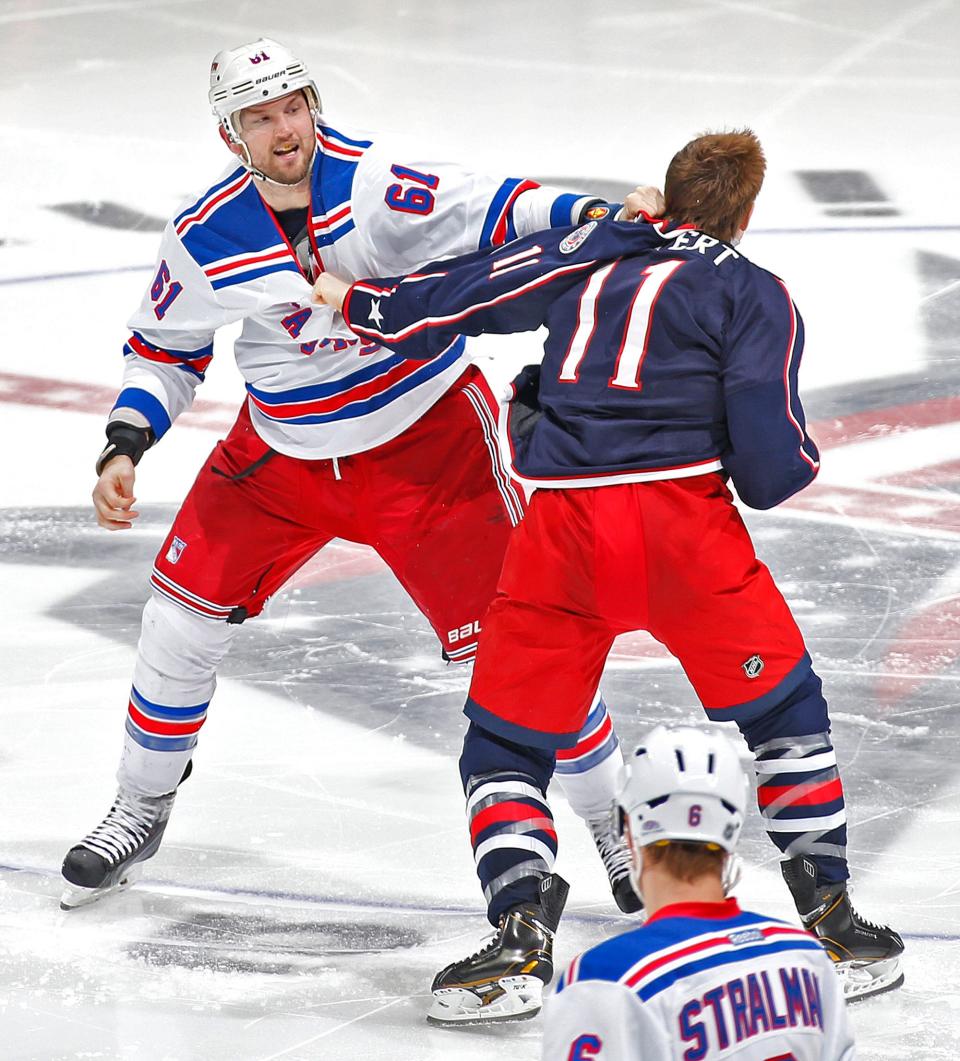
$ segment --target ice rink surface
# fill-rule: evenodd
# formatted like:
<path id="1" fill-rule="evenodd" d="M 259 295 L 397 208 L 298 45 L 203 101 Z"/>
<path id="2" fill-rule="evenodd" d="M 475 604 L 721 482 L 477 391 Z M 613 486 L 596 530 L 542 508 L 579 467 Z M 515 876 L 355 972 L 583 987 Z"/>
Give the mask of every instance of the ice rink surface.
<path id="1" fill-rule="evenodd" d="M 802 391 L 826 459 L 819 483 L 778 511 L 747 516 L 759 548 L 792 603 L 828 692 L 847 795 L 856 902 L 868 917 L 891 922 L 907 939 L 905 988 L 852 1008 L 862 1061 L 960 1057 L 960 784 L 957 765 L 960 736 L 960 205 L 960 11 L 956 2 L 726 2 L 381 2 L 273 4 L 206 0 L 0 1 L 0 709 L 0 1057 L 4 1061 L 362 1059 L 529 1061 L 539 1057 L 540 1022 L 478 1030 L 438 1031 L 423 1023 L 433 971 L 476 947 L 484 928 L 455 771 L 468 673 L 442 664 L 434 636 L 373 553 L 334 542 L 237 639 L 161 852 L 130 892 L 68 915 L 58 909 L 60 859 L 109 807 L 149 562 L 197 468 L 233 419 L 243 392 L 224 334 L 200 402 L 139 468 L 140 525 L 126 535 L 98 531 L 87 504 L 104 421 L 120 378 L 124 325 L 150 275 L 159 225 L 191 191 L 204 189 L 226 162 L 205 102 L 207 68 L 215 51 L 264 34 L 291 43 L 312 68 L 332 122 L 401 134 L 412 158 L 457 158 L 480 170 L 536 177 L 617 197 L 638 181 L 658 183 L 673 151 L 699 131 L 750 124 L 765 142 L 770 170 L 743 252 L 785 278 L 807 322 Z M 619 641 L 603 684 L 625 744 L 654 722 L 698 720 L 700 711 L 681 671 L 640 635 Z M 573 887 L 557 946 L 561 960 L 623 928 L 586 835 L 557 794 L 561 870 Z M 746 834 L 742 900 L 775 915 L 793 916 L 775 854 L 753 813 Z M 474 346 L 496 378 L 537 349 L 530 338 Z"/>

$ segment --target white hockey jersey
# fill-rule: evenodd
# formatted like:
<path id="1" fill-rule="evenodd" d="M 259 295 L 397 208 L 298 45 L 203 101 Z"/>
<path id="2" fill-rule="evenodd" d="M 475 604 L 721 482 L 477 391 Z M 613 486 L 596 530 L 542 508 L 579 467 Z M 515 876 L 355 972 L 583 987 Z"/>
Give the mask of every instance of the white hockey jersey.
<path id="1" fill-rule="evenodd" d="M 257 190 L 254 178 L 238 164 L 166 226 L 153 280 L 129 326 L 123 385 L 110 418 L 152 428 L 158 440 L 191 402 L 213 354 L 213 336 L 220 326 L 243 320 L 234 355 L 246 383 L 251 417 L 260 436 L 275 450 L 291 456 L 314 459 L 354 454 L 391 439 L 423 415 L 465 369 L 463 338 L 456 339 L 442 355 L 422 364 L 404 359 L 377 344 L 360 341 L 331 309 L 310 302 L 313 279 L 321 267 L 346 278 L 409 272 L 425 261 L 501 244 L 525 233 L 575 221 L 590 198 L 542 188 L 533 181 L 477 175 L 451 164 L 411 161 L 365 140 L 318 123 L 308 216 L 309 260 L 301 260 Z"/>
<path id="2" fill-rule="evenodd" d="M 714 1061 L 729 1058 L 738 1061 L 854 1061 L 855 1053 L 839 979 L 820 943 L 805 930 L 741 909 L 732 898 L 723 903 L 681 903 L 661 909 L 640 928 L 607 941 L 577 957 L 560 978 L 555 992 L 544 1007 L 543 1061 Z"/>

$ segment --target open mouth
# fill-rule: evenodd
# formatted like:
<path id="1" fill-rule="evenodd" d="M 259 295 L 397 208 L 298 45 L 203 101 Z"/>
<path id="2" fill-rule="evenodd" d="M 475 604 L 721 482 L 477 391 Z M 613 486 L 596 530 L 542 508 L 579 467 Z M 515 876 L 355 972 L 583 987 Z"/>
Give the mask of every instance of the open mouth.
<path id="1" fill-rule="evenodd" d="M 298 144 L 294 144 L 274 149 L 273 153 L 275 157 L 282 159 L 289 159 L 296 156 L 300 149 Z"/>

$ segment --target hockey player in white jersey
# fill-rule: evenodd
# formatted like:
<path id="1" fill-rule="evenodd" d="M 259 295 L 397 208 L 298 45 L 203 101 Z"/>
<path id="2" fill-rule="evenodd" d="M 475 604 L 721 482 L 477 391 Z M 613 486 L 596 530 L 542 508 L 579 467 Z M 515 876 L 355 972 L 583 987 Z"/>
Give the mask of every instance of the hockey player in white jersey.
<path id="1" fill-rule="evenodd" d="M 725 737 L 688 728 L 667 729 L 661 725 L 651 732 L 628 763 L 616 810 L 632 859 L 631 875 L 649 915 L 641 927 L 609 940 L 573 959 L 544 1008 L 543 1061 L 711 1061 L 722 1057 L 744 1061 L 853 1061 L 855 1054 L 839 977 L 817 938 L 799 928 L 741 908 L 728 893 L 738 875 L 735 852 L 744 817 L 748 787 L 735 750 Z"/>
<path id="2" fill-rule="evenodd" d="M 243 321 L 234 352 L 249 395 L 234 427 L 205 463 L 155 561 L 129 701 L 117 799 L 105 819 L 64 858 L 65 907 L 86 903 L 129 881 L 132 870 L 159 847 L 178 784 L 184 779 L 216 685 L 216 671 L 236 632 L 298 568 L 335 536 L 368 544 L 380 553 L 433 626 L 450 661 L 472 659 L 483 614 L 494 590 L 510 528 L 524 516 L 524 496 L 505 472 L 494 442 L 496 401 L 457 338 L 440 357 L 420 365 L 356 338 L 328 308 L 311 302 L 311 283 L 322 267 L 347 277 L 409 271 L 427 260 L 503 243 L 521 234 L 610 212 L 600 200 L 539 186 L 535 181 L 479 175 L 446 163 L 423 162 L 328 124 L 316 85 L 303 63 L 276 41 L 264 39 L 216 55 L 211 71 L 209 98 L 234 164 L 166 226 L 151 285 L 130 323 L 122 388 L 111 412 L 93 499 L 101 527 L 126 530 L 134 520 L 134 466 L 191 404 L 213 354 L 214 334 L 224 325 Z M 589 820 L 619 905 L 635 909 L 623 850 L 612 844 L 595 814 L 614 784 L 620 751 L 599 695 L 581 742 L 568 756 L 564 775 L 572 805 Z"/>

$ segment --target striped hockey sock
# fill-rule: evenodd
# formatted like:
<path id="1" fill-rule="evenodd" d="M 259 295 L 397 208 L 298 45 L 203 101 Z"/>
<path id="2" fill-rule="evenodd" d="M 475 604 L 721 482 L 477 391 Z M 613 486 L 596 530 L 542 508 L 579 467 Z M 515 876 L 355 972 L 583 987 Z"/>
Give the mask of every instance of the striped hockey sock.
<path id="1" fill-rule="evenodd" d="M 125 726 L 124 746 L 119 775 L 121 787 L 152 795 L 161 795 L 174 790 L 182 777 L 198 740 L 198 734 L 206 719 L 209 701 L 189 706 L 176 706 L 159 704 L 146 699 L 135 686 L 131 690 Z"/>
<path id="2" fill-rule="evenodd" d="M 802 854 L 816 867 L 817 886 L 844 882 L 849 876 L 846 859 L 846 818 L 843 791 L 830 734 L 829 712 L 818 675 L 810 668 L 800 682 L 778 703 L 746 717 L 735 718 L 755 758 L 754 766 L 758 780 L 757 799 L 768 835 L 787 860 Z"/>
<path id="3" fill-rule="evenodd" d="M 517 772 L 505 771 L 469 779 L 466 808 L 476 868 L 487 904 L 489 921 L 496 926 L 501 913 L 517 903 L 536 899 L 539 880 L 553 871 L 557 850 L 557 837 L 552 814 L 544 794 L 532 776 Z"/>
<path id="4" fill-rule="evenodd" d="M 163 597 L 153 594 L 144 608 L 142 629 L 125 726 L 124 748 L 117 779 L 123 790 L 157 797 L 175 790 L 193 753 L 216 687 L 216 672 L 239 626 L 196 616 Z"/>
<path id="5" fill-rule="evenodd" d="M 766 830 L 777 847 L 788 859 L 803 853 L 816 865 L 818 885 L 844 881 L 848 875 L 846 859 L 846 819 L 843 789 L 829 732 L 815 734 L 771 739 L 755 747 L 758 803 Z"/>

